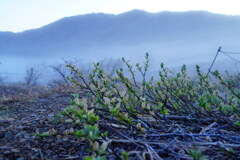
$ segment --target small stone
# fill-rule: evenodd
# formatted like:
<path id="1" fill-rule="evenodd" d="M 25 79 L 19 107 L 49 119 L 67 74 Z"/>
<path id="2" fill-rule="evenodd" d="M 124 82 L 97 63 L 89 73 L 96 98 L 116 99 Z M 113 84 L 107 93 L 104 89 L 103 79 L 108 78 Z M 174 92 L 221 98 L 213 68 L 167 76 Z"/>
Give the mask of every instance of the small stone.
<path id="1" fill-rule="evenodd" d="M 1 151 L 2 150 L 6 150 L 12 148 L 8 146 L 0 146 Z"/>
<path id="2" fill-rule="evenodd" d="M 28 140 L 22 138 L 22 139 L 19 140 L 20 143 L 24 143 Z"/>
<path id="3" fill-rule="evenodd" d="M 20 125 L 21 126 L 17 126 L 17 129 L 21 130 L 25 128 L 24 127 Z"/>
<path id="4" fill-rule="evenodd" d="M 45 151 L 46 150 L 49 148 L 49 144 L 45 144 L 43 147 Z"/>
<path id="5" fill-rule="evenodd" d="M 12 153 L 8 150 L 3 153 L 5 155 Z"/>
<path id="6" fill-rule="evenodd" d="M 36 153 L 32 156 L 36 157 L 37 160 L 40 156 L 39 152 Z"/>
<path id="7" fill-rule="evenodd" d="M 20 137 L 26 133 L 27 132 L 22 131 L 18 132 L 15 136 L 16 137 Z"/>
<path id="8" fill-rule="evenodd" d="M 37 127 L 35 130 L 35 133 L 40 133 L 39 129 Z"/>
<path id="9" fill-rule="evenodd" d="M 36 120 L 32 121 L 32 124 L 37 124 L 38 122 L 39 121 L 34 121 Z"/>
<path id="10" fill-rule="evenodd" d="M 21 152 L 17 149 L 11 149 L 10 152 L 13 153 L 18 153 Z"/>
<path id="11" fill-rule="evenodd" d="M 54 117 L 54 113 L 50 113 L 49 115 L 48 113 L 48 117 Z"/>
<path id="12" fill-rule="evenodd" d="M 63 141 L 68 141 L 69 138 L 66 136 L 64 138 L 63 136 Z"/>
<path id="13" fill-rule="evenodd" d="M 34 152 L 38 152 L 40 150 L 36 148 L 32 148 L 32 149 Z"/>
<path id="14" fill-rule="evenodd" d="M 40 109 L 36 111 L 42 112 L 46 112 L 46 109 Z"/>
<path id="15" fill-rule="evenodd" d="M 31 138 L 30 135 L 31 134 L 25 133 L 23 136 L 23 138 L 27 139 Z"/>
<path id="16" fill-rule="evenodd" d="M 62 139 L 62 136 L 61 135 L 57 135 L 56 138 L 58 139 Z"/>
<path id="17" fill-rule="evenodd" d="M 58 141 L 57 139 L 55 143 L 58 144 L 62 144 L 63 142 L 63 140 L 62 139 L 58 139 Z"/>

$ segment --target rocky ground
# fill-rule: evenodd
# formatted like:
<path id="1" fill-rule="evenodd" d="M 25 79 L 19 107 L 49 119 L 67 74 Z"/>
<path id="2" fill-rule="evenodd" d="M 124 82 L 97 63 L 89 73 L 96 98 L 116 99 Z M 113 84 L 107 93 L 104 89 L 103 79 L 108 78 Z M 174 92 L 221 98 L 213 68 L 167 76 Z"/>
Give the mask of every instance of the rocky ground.
<path id="1" fill-rule="evenodd" d="M 79 148 L 80 143 L 76 143 L 76 138 L 69 136 L 60 136 L 70 127 L 65 124 L 61 124 L 57 123 L 56 115 L 64 108 L 69 105 L 70 96 L 68 95 L 54 94 L 47 97 L 42 98 L 34 99 L 30 101 L 24 102 L 5 103 L 4 105 L 9 107 L 9 113 L 5 113 L 0 116 L 0 159 L 10 160 L 45 159 L 75 159 L 74 153 L 76 153 Z M 34 135 L 37 133 L 41 133 L 50 131 L 53 130 L 59 134 L 53 138 L 49 137 L 45 138 L 38 138 Z"/>

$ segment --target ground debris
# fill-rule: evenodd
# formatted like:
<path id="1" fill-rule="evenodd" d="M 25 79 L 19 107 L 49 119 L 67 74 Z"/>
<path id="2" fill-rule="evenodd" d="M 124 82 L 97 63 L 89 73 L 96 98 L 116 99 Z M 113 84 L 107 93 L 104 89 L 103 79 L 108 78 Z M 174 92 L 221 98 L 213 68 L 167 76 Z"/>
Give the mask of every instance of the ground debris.
<path id="1" fill-rule="evenodd" d="M 238 131 L 232 130 L 230 126 L 216 122 L 209 121 L 202 119 L 195 123 L 198 120 L 180 116 L 182 117 L 168 115 L 160 120 L 163 126 L 155 126 L 141 134 L 132 133 L 131 129 L 125 126 L 117 124 L 113 121 L 99 123 L 101 130 L 108 131 L 109 135 L 108 146 L 108 159 L 117 159 L 121 156 L 117 155 L 124 150 L 128 151 L 129 159 L 140 159 L 144 154 L 147 160 L 151 155 L 153 159 L 187 159 L 191 160 L 189 153 L 189 149 L 199 150 L 210 159 L 239 159 L 240 151 L 240 135 Z M 44 159 L 66 159 L 71 160 L 80 159 L 87 154 L 84 153 L 86 143 L 70 134 L 76 129 L 70 124 L 57 123 L 56 115 L 63 109 L 68 106 L 71 98 L 69 95 L 49 95 L 49 96 L 27 102 L 26 101 L 16 104 L 12 103 L 13 106 L 17 105 L 15 114 L 5 117 L 1 116 L 0 121 L 0 159 L 13 160 Z M 139 117 L 146 122 L 154 120 L 145 115 Z M 48 133 L 48 136 L 43 138 L 36 136 L 36 133 Z"/>

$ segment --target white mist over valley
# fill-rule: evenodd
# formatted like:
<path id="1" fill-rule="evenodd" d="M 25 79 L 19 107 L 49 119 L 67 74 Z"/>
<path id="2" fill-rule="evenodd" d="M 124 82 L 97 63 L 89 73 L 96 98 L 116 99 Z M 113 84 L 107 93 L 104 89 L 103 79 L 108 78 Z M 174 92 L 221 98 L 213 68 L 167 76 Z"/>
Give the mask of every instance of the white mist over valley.
<path id="1" fill-rule="evenodd" d="M 142 10 L 133 10 L 128 12 L 116 15 L 100 13 L 88 14 L 64 18 L 40 28 L 17 33 L 9 32 L 0 32 L 0 71 L 1 75 L 11 81 L 22 80 L 27 67 L 32 66 L 36 66 L 42 70 L 44 75 L 51 75 L 51 70 L 48 65 L 63 63 L 63 60 L 74 60 L 79 59 L 81 64 L 87 64 L 109 58 L 118 59 L 124 57 L 134 63 L 140 62 L 144 61 L 144 56 L 147 51 L 150 56 L 153 71 L 158 69 L 159 64 L 163 61 L 166 66 L 174 69 L 185 63 L 191 70 L 197 63 L 207 71 L 214 57 L 219 46 L 223 46 L 223 50 L 240 51 L 240 16 L 231 16 L 201 11 L 175 12 L 167 12 L 149 13 Z M 228 70 L 233 72 L 237 72 L 237 67 L 236 62 L 223 55 L 219 55 L 213 69 Z M 236 59 L 240 57 L 235 55 Z"/>

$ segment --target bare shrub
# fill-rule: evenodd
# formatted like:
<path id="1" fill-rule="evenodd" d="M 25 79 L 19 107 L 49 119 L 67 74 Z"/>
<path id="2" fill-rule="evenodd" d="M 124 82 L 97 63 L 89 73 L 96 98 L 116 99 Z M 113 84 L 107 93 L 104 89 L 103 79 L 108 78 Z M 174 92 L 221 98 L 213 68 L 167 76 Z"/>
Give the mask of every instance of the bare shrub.
<path id="1" fill-rule="evenodd" d="M 58 65 L 53 65 L 49 67 L 54 71 L 55 74 L 56 72 L 56 76 L 53 80 L 52 79 L 49 83 L 50 86 L 54 88 L 57 86 L 65 84 L 66 85 L 68 85 L 69 84 L 67 79 L 68 71 L 66 69 L 64 64 L 56 64 Z"/>
<path id="2" fill-rule="evenodd" d="M 40 77 L 41 77 L 42 73 L 41 75 L 40 69 L 39 71 L 36 67 L 30 67 L 26 69 L 26 73 L 24 79 L 25 79 L 25 83 L 30 86 L 34 86 L 37 85 L 38 82 Z"/>
<path id="3" fill-rule="evenodd" d="M 110 76 L 112 76 L 116 75 L 116 70 L 117 70 L 123 67 L 124 66 L 122 61 L 119 59 L 105 58 L 99 62 L 100 66 L 104 71 L 108 72 Z"/>
<path id="4" fill-rule="evenodd" d="M 84 63 L 80 60 L 67 61 L 63 60 L 65 62 L 52 65 L 50 67 L 54 73 L 54 77 L 53 79 L 49 81 L 48 85 L 56 92 L 61 93 L 66 92 L 70 92 L 70 90 L 74 90 L 70 84 L 70 83 L 68 80 L 68 76 L 71 75 L 71 77 L 75 79 L 79 79 L 79 76 L 74 72 L 70 71 L 66 68 L 66 64 L 71 64 L 76 67 L 81 69 L 81 73 L 86 76 L 86 82 L 87 82 L 91 81 L 87 78 L 88 76 L 86 75 L 92 74 L 94 66 L 93 63 Z M 104 58 L 99 63 L 101 67 L 102 68 L 107 72 L 108 72 L 110 76 L 114 76 L 116 73 L 114 72 L 118 69 L 119 69 L 124 66 L 123 65 L 122 61 L 120 59 Z"/>

